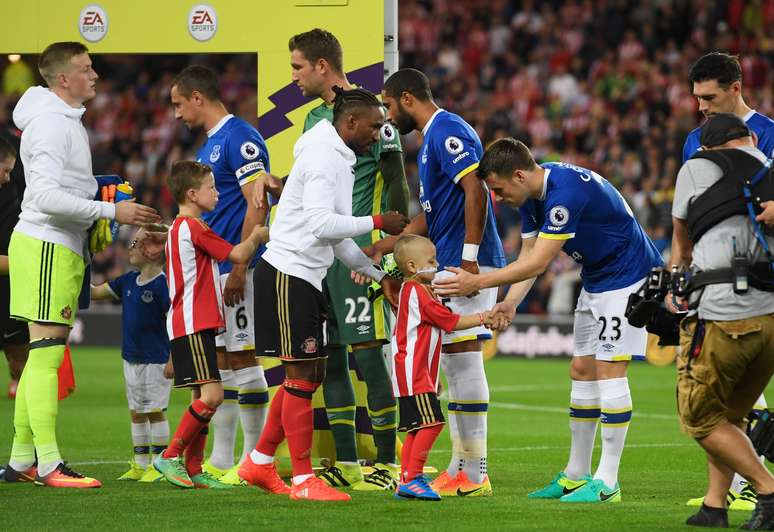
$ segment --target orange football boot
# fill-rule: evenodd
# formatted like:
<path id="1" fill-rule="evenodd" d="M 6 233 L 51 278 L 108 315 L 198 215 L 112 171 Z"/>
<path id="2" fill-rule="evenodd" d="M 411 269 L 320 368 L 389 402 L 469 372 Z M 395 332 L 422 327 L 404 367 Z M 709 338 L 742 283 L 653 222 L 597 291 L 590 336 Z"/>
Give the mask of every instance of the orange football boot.
<path id="1" fill-rule="evenodd" d="M 270 493 L 274 494 L 287 495 L 291 493 L 291 489 L 281 478 L 278 474 L 275 464 L 255 464 L 248 456 L 240 466 L 238 472 L 239 477 L 250 485 L 256 486 Z"/>
<path id="2" fill-rule="evenodd" d="M 93 478 L 87 477 L 75 472 L 68 467 L 64 463 L 60 463 L 56 469 L 43 477 L 36 475 L 35 484 L 41 486 L 64 488 L 98 488 L 102 486 L 101 482 Z"/>
<path id="3" fill-rule="evenodd" d="M 434 479 L 430 484 L 430 487 L 439 494 L 443 495 L 445 494 L 440 492 L 445 489 L 447 485 L 455 483 L 456 477 L 451 477 L 445 469 L 441 474 Z"/>
<path id="4" fill-rule="evenodd" d="M 20 482 L 34 482 L 37 475 L 37 469 L 36 465 L 32 465 L 32 466 L 23 471 L 17 471 L 8 465 L 5 469 L 4 480 L 9 483 Z"/>
<path id="5" fill-rule="evenodd" d="M 290 498 L 294 500 L 340 501 L 347 501 L 352 500 L 350 496 L 329 486 L 323 481 L 314 475 L 298 485 L 293 485 L 291 488 Z"/>

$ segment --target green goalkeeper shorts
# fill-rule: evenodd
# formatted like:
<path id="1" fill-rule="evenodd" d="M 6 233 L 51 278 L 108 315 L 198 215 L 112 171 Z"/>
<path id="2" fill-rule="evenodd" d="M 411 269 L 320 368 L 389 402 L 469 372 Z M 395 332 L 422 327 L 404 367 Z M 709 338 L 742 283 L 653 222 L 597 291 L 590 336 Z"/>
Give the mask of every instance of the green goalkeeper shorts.
<path id="1" fill-rule="evenodd" d="M 34 322 L 53 323 L 72 326 L 76 313 L 86 265 L 82 257 L 65 246 L 40 240 L 14 230 L 9 245 L 9 270 L 11 295 L 10 314 L 12 318 Z"/>
<path id="2" fill-rule="evenodd" d="M 351 270 L 337 259 L 328 270 L 323 288 L 327 306 L 327 345 L 352 345 L 376 340 L 385 343 L 389 340 L 390 329 L 382 297 L 373 303 L 368 299 L 368 285 L 358 285 L 351 280 Z"/>

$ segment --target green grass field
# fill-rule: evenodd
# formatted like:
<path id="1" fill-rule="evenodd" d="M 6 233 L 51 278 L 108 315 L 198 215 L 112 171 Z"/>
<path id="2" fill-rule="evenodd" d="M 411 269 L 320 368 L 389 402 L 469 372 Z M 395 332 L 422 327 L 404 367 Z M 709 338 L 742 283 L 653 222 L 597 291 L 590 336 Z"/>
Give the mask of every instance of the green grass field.
<path id="1" fill-rule="evenodd" d="M 491 394 L 489 430 L 489 464 L 495 497 L 480 499 L 446 499 L 437 504 L 394 501 L 389 493 L 354 494 L 352 502 L 343 504 L 297 503 L 285 498 L 266 495 L 251 486 L 228 491 L 180 490 L 165 484 L 138 484 L 113 481 L 124 471 L 132 450 L 118 349 L 78 348 L 73 352 L 78 391 L 60 405 L 58 432 L 61 452 L 75 469 L 102 479 L 104 486 L 101 490 L 59 490 L 0 483 L 0 529 L 114 530 L 206 529 L 216 527 L 232 530 L 316 529 L 426 529 L 639 530 L 685 529 L 684 520 L 692 511 L 683 505 L 687 498 L 703 494 L 705 467 L 702 452 L 694 442 L 679 432 L 674 403 L 675 372 L 673 367 L 657 368 L 638 362 L 631 367 L 630 380 L 635 409 L 620 477 L 624 501 L 619 505 L 579 506 L 526 500 L 526 493 L 548 481 L 565 465 L 569 440 L 566 411 L 569 392 L 566 360 L 530 360 L 496 359 L 487 363 Z M 12 400 L 0 399 L 0 463 L 7 462 L 12 436 Z M 441 468 L 447 464 L 449 444 L 446 432 L 439 439 L 428 464 Z M 189 396 L 184 391 L 173 391 L 170 418 L 173 429 Z M 749 516 L 744 512 L 731 512 L 731 526 L 737 526 Z M 6 390 L 7 374 L 4 368 L 0 377 L 0 390 Z"/>

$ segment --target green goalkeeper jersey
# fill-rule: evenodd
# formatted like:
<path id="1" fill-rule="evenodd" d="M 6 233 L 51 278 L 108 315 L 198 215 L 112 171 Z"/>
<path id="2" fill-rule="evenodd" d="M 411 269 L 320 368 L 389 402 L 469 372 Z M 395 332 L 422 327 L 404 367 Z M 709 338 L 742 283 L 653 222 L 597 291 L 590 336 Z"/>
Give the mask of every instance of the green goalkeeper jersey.
<path id="1" fill-rule="evenodd" d="M 379 167 L 379 162 L 382 154 L 390 152 L 402 152 L 402 147 L 397 130 L 390 123 L 385 123 L 380 132 L 379 141 L 372 146 L 368 153 L 358 156 L 354 168 L 355 181 L 353 186 L 352 209 L 352 216 L 366 216 L 380 214 L 387 211 L 387 197 L 384 180 Z M 333 106 L 323 103 L 309 112 L 304 122 L 304 133 L 324 118 L 333 123 Z M 368 234 L 353 238 L 359 246 L 366 246 L 381 238 L 379 230 L 375 230 Z"/>

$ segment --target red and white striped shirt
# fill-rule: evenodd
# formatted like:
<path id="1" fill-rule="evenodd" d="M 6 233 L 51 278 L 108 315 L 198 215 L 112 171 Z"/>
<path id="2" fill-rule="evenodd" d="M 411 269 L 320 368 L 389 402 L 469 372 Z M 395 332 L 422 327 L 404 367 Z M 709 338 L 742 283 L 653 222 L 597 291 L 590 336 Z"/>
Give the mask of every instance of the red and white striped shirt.
<path id="1" fill-rule="evenodd" d="M 166 255 L 167 277 L 170 301 L 170 310 L 167 316 L 167 329 L 170 340 L 208 329 L 219 329 L 224 327 L 223 297 L 219 277 L 218 263 L 226 260 L 233 246 L 213 232 L 205 222 L 198 218 L 178 216 L 169 230 L 166 246 Z"/>
<path id="2" fill-rule="evenodd" d="M 402 397 L 437 391 L 441 345 L 441 329 L 451 333 L 461 317 L 442 304 L 432 293 L 429 287 L 415 281 L 406 281 L 402 286 L 399 296 L 397 319 L 394 329 L 392 340 L 393 363 L 392 380 L 394 397 Z"/>

